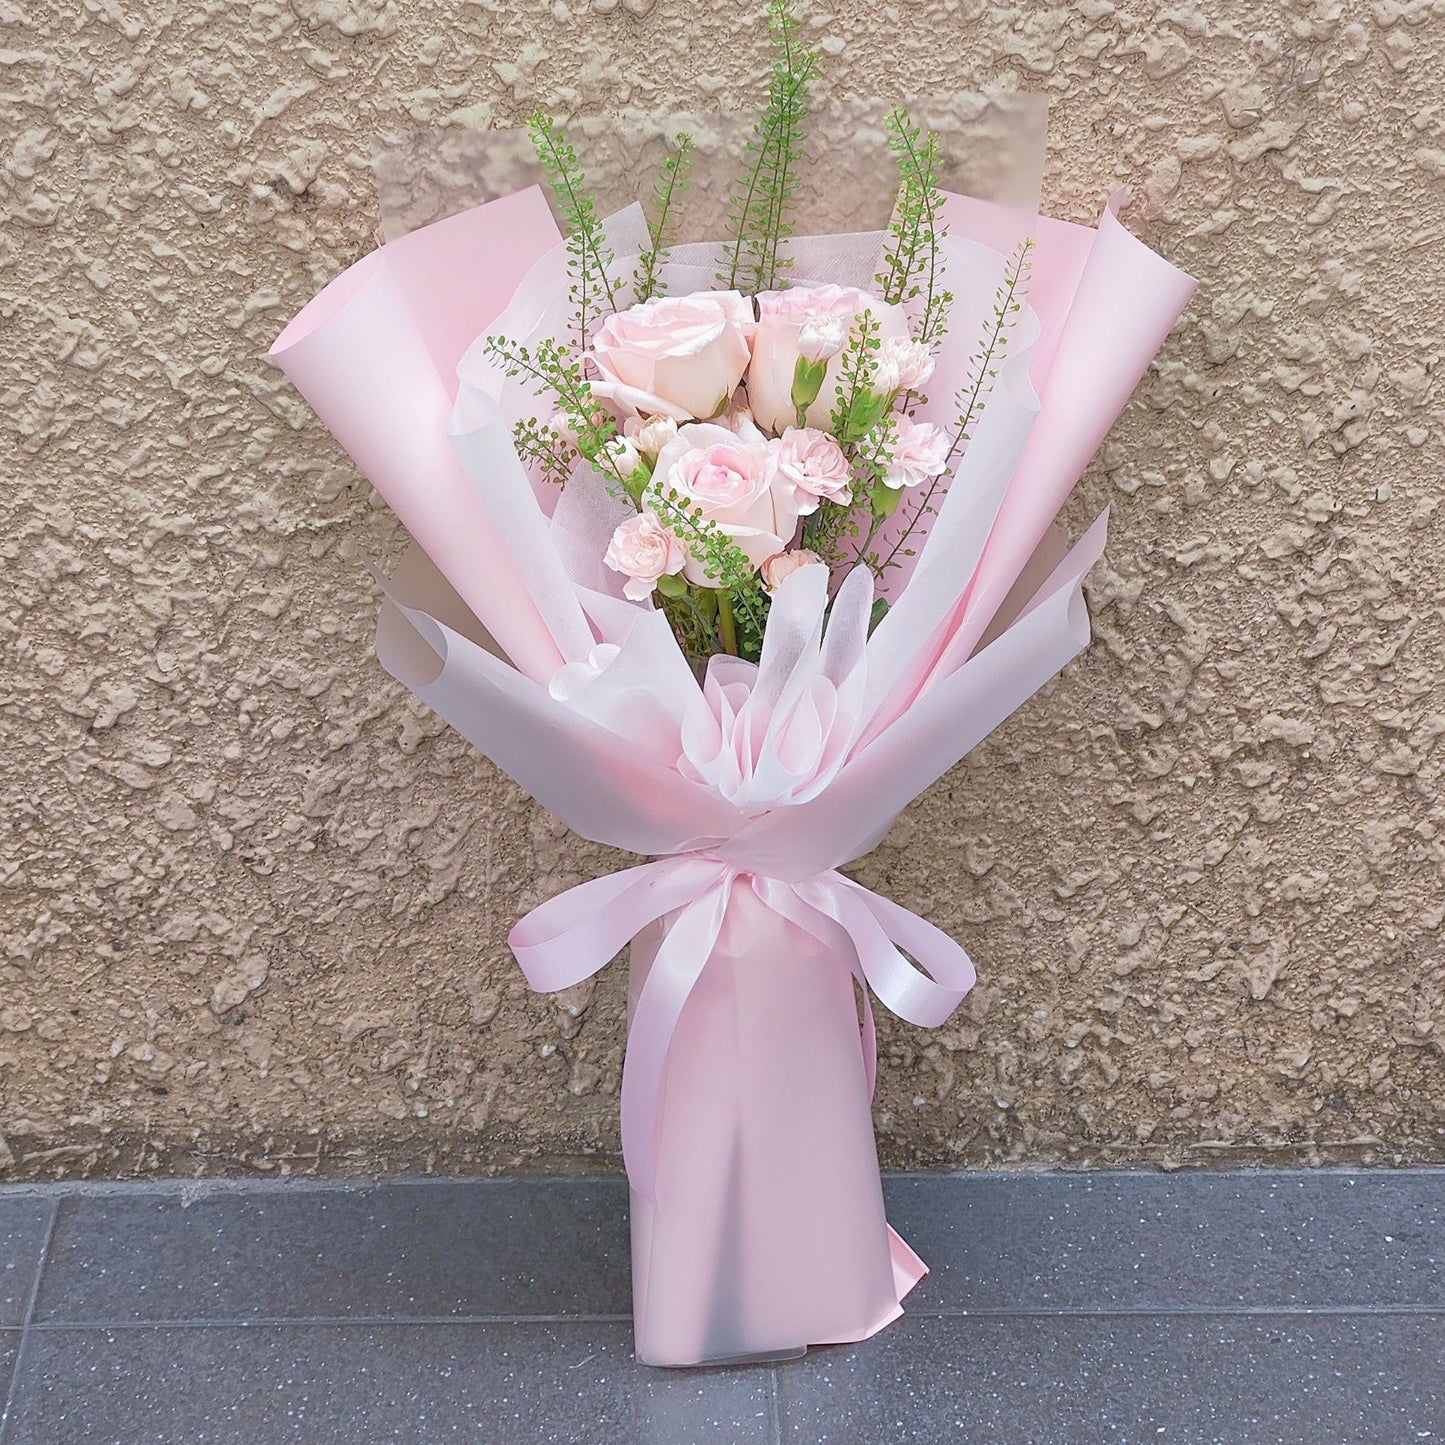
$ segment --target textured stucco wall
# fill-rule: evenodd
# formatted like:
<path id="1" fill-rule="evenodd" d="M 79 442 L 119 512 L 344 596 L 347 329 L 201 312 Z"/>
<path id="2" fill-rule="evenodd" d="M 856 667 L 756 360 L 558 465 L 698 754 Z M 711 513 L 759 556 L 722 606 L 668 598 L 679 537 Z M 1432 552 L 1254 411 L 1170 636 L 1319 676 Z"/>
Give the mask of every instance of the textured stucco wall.
<path id="1" fill-rule="evenodd" d="M 262 353 L 287 315 L 372 242 L 371 137 L 390 128 L 513 123 L 531 108 L 741 104 L 765 54 L 760 32 L 730 38 L 746 8 L 644 0 L 519 4 L 328 0 L 0 2 L 0 349 L 3 836 L 0 840 L 0 1175 L 615 1165 L 624 988 L 620 969 L 560 1000 L 527 995 L 503 945 L 518 910 L 623 860 L 572 839 L 380 673 L 370 653 L 374 603 L 357 554 L 398 555 L 400 532 Z M 1445 1160 L 1445 872 L 1441 366 L 1445 337 L 1445 6 L 1437 1 L 1052 0 L 994 7 L 836 0 L 811 11 L 840 94 L 1002 85 L 1052 97 L 1049 209 L 1085 220 L 1116 183 L 1135 187 L 1130 223 L 1202 279 L 1202 292 L 1071 506 L 1071 524 L 1113 505 L 1115 538 L 1092 588 L 1098 640 L 1088 655 L 911 810 L 859 876 L 956 933 L 978 958 L 983 982 L 953 1023 L 931 1035 L 884 1020 L 878 1122 L 884 1159 L 897 1164 Z"/>

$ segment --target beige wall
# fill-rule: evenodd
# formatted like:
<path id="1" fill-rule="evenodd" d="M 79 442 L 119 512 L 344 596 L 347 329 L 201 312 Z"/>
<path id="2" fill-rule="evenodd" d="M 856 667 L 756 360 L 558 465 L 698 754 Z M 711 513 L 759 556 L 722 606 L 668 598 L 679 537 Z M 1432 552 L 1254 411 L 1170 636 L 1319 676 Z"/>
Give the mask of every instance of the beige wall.
<path id="1" fill-rule="evenodd" d="M 383 676 L 370 654 L 373 606 L 358 555 L 397 556 L 400 532 L 262 354 L 286 316 L 371 243 L 370 137 L 392 127 L 515 123 L 537 102 L 585 107 L 741 104 L 764 56 L 761 34 L 728 38 L 739 7 L 642 0 L 542 5 L 363 0 L 47 6 L 0 0 L 0 421 L 5 437 L 0 625 L 5 824 L 0 849 L 0 1175 L 616 1165 L 622 970 L 561 1000 L 528 996 L 503 943 L 519 910 L 622 859 L 572 839 Z M 1012 86 L 1052 97 L 1049 208 L 1085 220 L 1116 183 L 1133 185 L 1132 225 L 1202 279 L 1202 291 L 1072 505 L 1071 524 L 1113 506 L 1115 537 L 1091 590 L 1098 637 L 1089 654 L 909 812 L 859 876 L 957 934 L 978 960 L 983 981 L 951 1025 L 930 1034 L 884 1021 L 878 1127 L 890 1164 L 1385 1162 L 1445 1160 L 1445 865 L 1441 381 L 1445 336 L 1445 5 L 1057 0 L 984 9 L 932 1 L 890 7 L 840 0 L 812 9 L 841 93 Z"/>

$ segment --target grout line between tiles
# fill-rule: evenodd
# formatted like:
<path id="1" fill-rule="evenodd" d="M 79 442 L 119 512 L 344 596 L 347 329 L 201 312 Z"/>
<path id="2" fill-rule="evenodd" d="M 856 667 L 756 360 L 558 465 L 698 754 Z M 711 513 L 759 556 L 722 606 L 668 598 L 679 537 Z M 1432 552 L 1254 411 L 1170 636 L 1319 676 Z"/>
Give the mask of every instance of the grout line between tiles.
<path id="1" fill-rule="evenodd" d="M 380 1328 L 405 1327 L 631 1324 L 631 1314 L 527 1314 L 354 1315 L 338 1316 L 314 1315 L 195 1318 L 65 1319 L 35 1320 L 28 1328 L 28 1333 L 99 1332 L 149 1330 L 326 1328 Z M 909 1319 L 1093 1319 L 1187 1317 L 1192 1318 L 1445 1317 L 1445 1304 L 1373 1306 L 1208 1306 L 1026 1307 L 913 1309 L 906 1313 Z M 777 1367 L 770 1367 L 774 1381 Z"/>
<path id="2" fill-rule="evenodd" d="M 1177 1316 L 1194 1317 L 1309 1317 L 1445 1315 L 1445 1302 L 1422 1304 L 1367 1305 L 1195 1305 L 1163 1304 L 1128 1306 L 1003 1306 L 972 1309 L 964 1307 L 912 1308 L 906 1314 L 913 1318 L 1115 1318 Z"/>
<path id="3" fill-rule="evenodd" d="M 4 1445 L 10 1434 L 23 1369 L 26 1363 L 27 1349 L 44 1274 L 48 1261 L 61 1203 L 61 1198 L 53 1198 L 43 1232 L 33 1280 L 22 1318 L 20 1336 L 2 1409 L 0 1409 L 0 1445 Z"/>
<path id="4" fill-rule="evenodd" d="M 96 1319 L 85 1320 L 49 1319 L 35 1322 L 31 1329 L 42 1333 L 76 1331 L 100 1332 L 159 1329 L 244 1329 L 342 1327 L 359 1328 L 455 1326 L 613 1324 L 631 1324 L 632 1314 L 550 1314 L 514 1315 L 499 1314 L 437 1315 L 261 1316 L 245 1317 L 128 1319 L 118 1320 Z"/>
<path id="5" fill-rule="evenodd" d="M 780 1381 L 776 1364 L 770 1364 L 769 1369 L 769 1389 L 770 1411 L 771 1445 L 781 1445 Z"/>
<path id="6" fill-rule="evenodd" d="M 182 1176 L 120 1180 L 0 1181 L 0 1197 L 59 1197 L 106 1198 L 133 1196 L 179 1197 L 205 1195 L 337 1193 L 362 1194 L 383 1190 L 454 1189 L 499 1186 L 561 1185 L 622 1191 L 626 1186 L 625 1176 L 617 1172 L 574 1175 L 525 1174 L 400 1176 L 291 1176 L 286 1178 L 206 1176 Z"/>
<path id="7" fill-rule="evenodd" d="M 459 1187 L 482 1185 L 550 1184 L 623 1187 L 626 1179 L 620 1172 L 574 1174 L 542 1173 L 479 1175 L 403 1175 L 388 1177 L 315 1176 L 265 1177 L 185 1176 L 157 1179 L 0 1182 L 0 1197 L 102 1197 L 128 1194 L 257 1193 L 318 1191 L 363 1192 L 386 1188 Z M 885 1170 L 882 1177 L 887 1181 L 939 1183 L 1023 1184 L 1062 1181 L 1084 1185 L 1132 1181 L 1163 1183 L 1185 1179 L 1244 1179 L 1263 1183 L 1349 1177 L 1365 1183 L 1406 1177 L 1445 1186 L 1445 1172 L 1439 1165 L 1373 1166 L 1328 1165 L 1307 1167 L 1262 1165 L 1194 1166 L 1167 1170 L 1145 1166 L 1029 1169 Z"/>

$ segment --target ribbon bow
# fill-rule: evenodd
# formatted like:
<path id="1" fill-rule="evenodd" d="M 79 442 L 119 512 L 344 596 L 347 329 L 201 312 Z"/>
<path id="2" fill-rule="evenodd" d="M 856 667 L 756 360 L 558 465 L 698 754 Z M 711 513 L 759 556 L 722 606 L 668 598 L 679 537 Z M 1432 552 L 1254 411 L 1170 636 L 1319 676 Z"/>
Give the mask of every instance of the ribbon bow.
<path id="1" fill-rule="evenodd" d="M 763 905 L 813 936 L 846 965 L 863 988 L 862 1051 L 870 1095 L 876 1077 L 876 1036 L 869 989 L 894 1013 L 917 1026 L 935 1027 L 945 1021 L 973 986 L 977 975 L 965 950 L 940 929 L 831 869 L 801 881 L 785 881 L 705 855 L 684 854 L 651 862 L 574 887 L 529 912 L 509 934 L 510 945 L 531 987 L 540 993 L 565 989 L 597 973 L 649 924 L 677 910 L 637 1000 L 625 1054 L 621 1095 L 621 1130 L 625 1164 L 632 1186 L 649 1199 L 655 1199 L 657 1133 L 664 1071 L 671 1042 L 683 1010 L 717 943 L 734 881 L 745 878 Z"/>

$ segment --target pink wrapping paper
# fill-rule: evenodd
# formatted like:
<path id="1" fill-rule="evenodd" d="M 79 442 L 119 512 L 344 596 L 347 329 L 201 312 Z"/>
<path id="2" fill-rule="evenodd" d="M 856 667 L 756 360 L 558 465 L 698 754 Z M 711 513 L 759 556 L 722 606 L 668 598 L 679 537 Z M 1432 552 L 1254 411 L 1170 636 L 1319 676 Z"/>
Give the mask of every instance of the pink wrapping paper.
<path id="1" fill-rule="evenodd" d="M 651 1364 L 680 1364 L 796 1353 L 804 1342 L 861 1340 L 897 1316 L 899 1297 L 921 1274 L 910 1271 L 900 1291 L 884 1214 L 852 974 L 822 943 L 761 905 L 745 880 L 734 883 L 721 936 L 682 1014 L 669 1052 L 657 1130 L 656 1202 L 636 1189 L 631 1197 L 637 1353 Z M 633 945 L 630 981 L 633 1017 L 662 933 L 654 926 Z"/>
<path id="2" fill-rule="evenodd" d="M 281 332 L 270 353 L 408 529 L 519 668 L 534 677 L 547 677 L 565 660 L 557 639 L 536 608 L 486 497 L 461 465 L 447 428 L 458 389 L 456 370 L 462 352 L 506 305 L 538 254 L 550 251 L 561 239 L 542 195 L 534 188 L 437 223 L 369 254 L 333 281 Z"/>
<path id="3" fill-rule="evenodd" d="M 1198 283 L 1134 238 L 1117 219 L 1125 192 L 1112 196 L 1096 233 L 1054 221 L 1040 227 L 1034 271 L 1043 287 L 1030 289 L 1030 305 L 1047 319 L 1034 361 L 1046 426 L 1035 427 L 1014 475 L 980 566 L 958 609 L 934 671 L 944 676 L 972 650 L 1009 592 L 1193 294 Z M 966 233 L 982 222 L 980 203 L 950 206 L 949 223 Z"/>
<path id="4" fill-rule="evenodd" d="M 383 665 L 578 834 L 655 859 L 547 901 L 513 930 L 512 946 L 533 987 L 556 990 L 591 975 L 633 942 L 630 1024 L 621 1100 L 624 1153 L 632 1186 L 638 1357 L 677 1365 L 798 1352 L 809 1344 L 861 1339 L 892 1320 L 925 1267 L 885 1223 L 869 1114 L 874 1065 L 871 1005 L 857 1015 L 857 990 L 923 1028 L 941 1024 L 974 983 L 973 963 L 953 939 L 837 871 L 875 846 L 899 812 L 1088 643 L 1082 581 L 1105 542 L 1102 517 L 1072 549 L 1040 550 L 1050 523 L 1194 287 L 1126 233 L 1109 209 L 1099 231 L 1042 223 L 1032 293 L 1009 359 L 885 621 L 869 637 L 870 580 L 857 568 L 829 608 L 823 568 L 798 570 L 775 593 L 760 664 L 715 657 L 699 686 L 659 612 L 624 600 L 594 562 L 616 518 L 594 481 L 578 472 L 560 497 L 540 496 L 510 450 L 509 417 L 519 401 L 479 358 L 474 342 L 505 313 L 538 334 L 557 324 L 555 229 L 535 193 L 520 193 L 403 237 L 342 275 L 284 331 L 272 353 L 424 549 L 388 582 L 377 644 Z M 990 294 L 1014 214 L 953 197 L 949 264 L 975 295 Z M 801 277 L 828 258 L 868 258 L 869 237 L 798 243 Z M 626 212 L 608 223 L 615 239 L 637 234 Z M 970 346 L 969 320 L 956 317 L 952 332 Z M 1029 566 L 1039 585 L 1014 586 Z"/>

